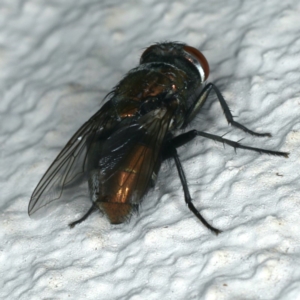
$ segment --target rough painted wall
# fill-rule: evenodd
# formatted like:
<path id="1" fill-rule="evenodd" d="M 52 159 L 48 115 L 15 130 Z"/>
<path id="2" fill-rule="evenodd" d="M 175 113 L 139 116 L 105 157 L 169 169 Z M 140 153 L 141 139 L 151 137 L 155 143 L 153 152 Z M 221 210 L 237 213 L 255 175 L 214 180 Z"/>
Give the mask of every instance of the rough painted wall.
<path id="1" fill-rule="evenodd" d="M 300 1 L 245 1 L 229 0 L 198 1 L 188 0 L 183 3 L 171 1 L 80 1 L 2 0 L 0 4 L 0 225 L 0 299 L 170 299 L 300 299 L 300 203 L 299 182 L 300 162 L 299 158 L 300 134 L 299 114 L 300 108 Z M 182 189 L 173 160 L 164 164 L 159 175 L 156 187 L 148 193 L 138 215 L 132 218 L 130 223 L 119 226 L 111 226 L 106 219 L 96 214 L 71 231 L 66 225 L 83 214 L 85 205 L 71 204 L 58 206 L 54 212 L 44 219 L 32 220 L 27 216 L 27 207 L 32 191 L 59 151 L 82 123 L 101 107 L 104 97 L 126 72 L 137 65 L 142 49 L 155 42 L 166 40 L 182 41 L 200 49 L 210 62 L 211 74 L 209 79 L 219 87 L 238 121 L 256 131 L 271 131 L 273 138 L 255 138 L 228 126 L 216 98 L 211 97 L 191 127 L 239 140 L 248 145 L 291 152 L 289 160 L 240 150 L 235 154 L 234 149 L 200 138 L 179 150 L 194 202 L 208 220 L 224 232 L 217 237 L 207 230 L 185 206 Z M 74 191 L 74 199 L 82 199 L 83 195 Z"/>

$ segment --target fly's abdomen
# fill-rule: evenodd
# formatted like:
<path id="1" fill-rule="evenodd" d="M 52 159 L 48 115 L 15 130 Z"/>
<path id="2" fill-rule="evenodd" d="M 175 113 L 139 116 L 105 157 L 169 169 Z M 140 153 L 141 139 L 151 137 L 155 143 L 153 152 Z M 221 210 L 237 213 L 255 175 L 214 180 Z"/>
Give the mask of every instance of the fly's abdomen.
<path id="1" fill-rule="evenodd" d="M 149 176 L 153 176 L 147 171 L 151 168 L 153 151 L 151 147 L 139 143 L 132 147 L 132 148 L 122 160 L 115 165 L 102 169 L 94 170 L 89 181 L 92 198 L 99 208 L 108 218 L 112 224 L 119 224 L 129 219 L 132 212 L 136 210 L 142 198 L 148 189 L 150 184 Z"/>

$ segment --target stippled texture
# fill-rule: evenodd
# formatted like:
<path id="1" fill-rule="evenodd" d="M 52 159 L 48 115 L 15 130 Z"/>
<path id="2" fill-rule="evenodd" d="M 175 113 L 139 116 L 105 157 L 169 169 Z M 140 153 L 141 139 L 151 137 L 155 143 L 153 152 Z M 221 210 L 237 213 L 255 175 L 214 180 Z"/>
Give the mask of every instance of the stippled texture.
<path id="1" fill-rule="evenodd" d="M 0 299 L 260 299 L 300 299 L 300 192 L 299 184 L 300 162 L 300 126 L 299 122 L 300 102 L 300 1 L 259 0 L 247 1 L 198 1 L 188 0 L 183 3 L 171 1 L 75 1 L 2 0 L 0 4 L 0 192 Z M 211 97 L 191 127 L 221 135 L 228 133 L 226 137 L 235 140 L 243 138 L 243 144 L 292 152 L 289 159 L 268 156 L 240 150 L 235 154 L 233 149 L 200 138 L 179 150 L 194 202 L 208 220 L 224 232 L 216 237 L 199 223 L 185 205 L 182 188 L 172 160 L 164 164 L 159 175 L 157 185 L 145 198 L 138 216 L 133 217 L 128 224 L 112 226 L 98 214 L 92 215 L 88 220 L 71 231 L 66 225 L 83 214 L 85 207 L 75 204 L 60 206 L 48 217 L 38 220 L 31 220 L 26 213 L 31 193 L 46 169 L 76 129 L 101 107 L 104 97 L 126 72 L 137 65 L 142 49 L 155 42 L 165 40 L 182 41 L 200 49 L 210 62 L 211 74 L 209 79 L 219 87 L 238 121 L 256 131 L 271 131 L 273 138 L 254 138 L 228 126 L 215 97 Z M 83 196 L 74 191 L 74 200 Z"/>

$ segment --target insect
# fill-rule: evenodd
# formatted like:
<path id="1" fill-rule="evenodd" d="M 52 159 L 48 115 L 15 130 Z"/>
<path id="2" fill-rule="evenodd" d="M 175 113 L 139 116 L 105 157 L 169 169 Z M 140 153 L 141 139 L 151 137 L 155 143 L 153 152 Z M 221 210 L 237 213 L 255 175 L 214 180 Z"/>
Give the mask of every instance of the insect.
<path id="1" fill-rule="evenodd" d="M 208 229 L 217 234 L 221 231 L 208 223 L 194 205 L 190 195 L 186 178 L 176 149 L 197 137 L 204 137 L 237 148 L 255 151 L 259 153 L 288 157 L 288 153 L 262 149 L 243 145 L 216 135 L 196 130 L 191 130 L 175 136 L 174 132 L 178 129 L 184 129 L 199 112 L 211 91 L 214 91 L 223 110 L 229 124 L 254 136 L 271 137 L 270 133 L 256 133 L 235 121 L 219 89 L 212 83 L 206 83 L 209 73 L 209 65 L 203 54 L 197 49 L 182 43 L 172 42 L 153 44 L 145 50 L 141 56 L 139 66 L 131 70 L 107 96 L 107 100 L 103 107 L 81 126 L 62 150 L 39 182 L 32 195 L 28 209 L 29 216 L 55 200 L 60 199 L 64 188 L 75 181 L 77 177 L 84 174 L 87 178 L 91 201 L 91 208 L 79 219 L 68 225 L 72 228 L 83 221 L 95 211 L 100 210 L 109 220 L 113 224 L 124 223 L 137 210 L 145 194 L 154 184 L 162 162 L 167 159 L 173 158 L 183 187 L 185 201 L 191 211 Z"/>

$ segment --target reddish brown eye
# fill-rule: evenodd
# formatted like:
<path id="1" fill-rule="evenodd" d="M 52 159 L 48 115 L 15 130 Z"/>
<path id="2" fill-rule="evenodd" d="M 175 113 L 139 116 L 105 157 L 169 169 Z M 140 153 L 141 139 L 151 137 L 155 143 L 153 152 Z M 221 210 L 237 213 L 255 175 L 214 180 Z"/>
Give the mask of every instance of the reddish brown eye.
<path id="1" fill-rule="evenodd" d="M 201 77 L 202 81 L 204 81 L 208 78 L 209 74 L 209 65 L 204 55 L 197 49 L 193 47 L 189 46 L 185 46 L 183 47 L 184 51 L 188 54 L 188 57 L 187 57 L 191 62 L 195 64 L 196 68 L 197 67 Z"/>

